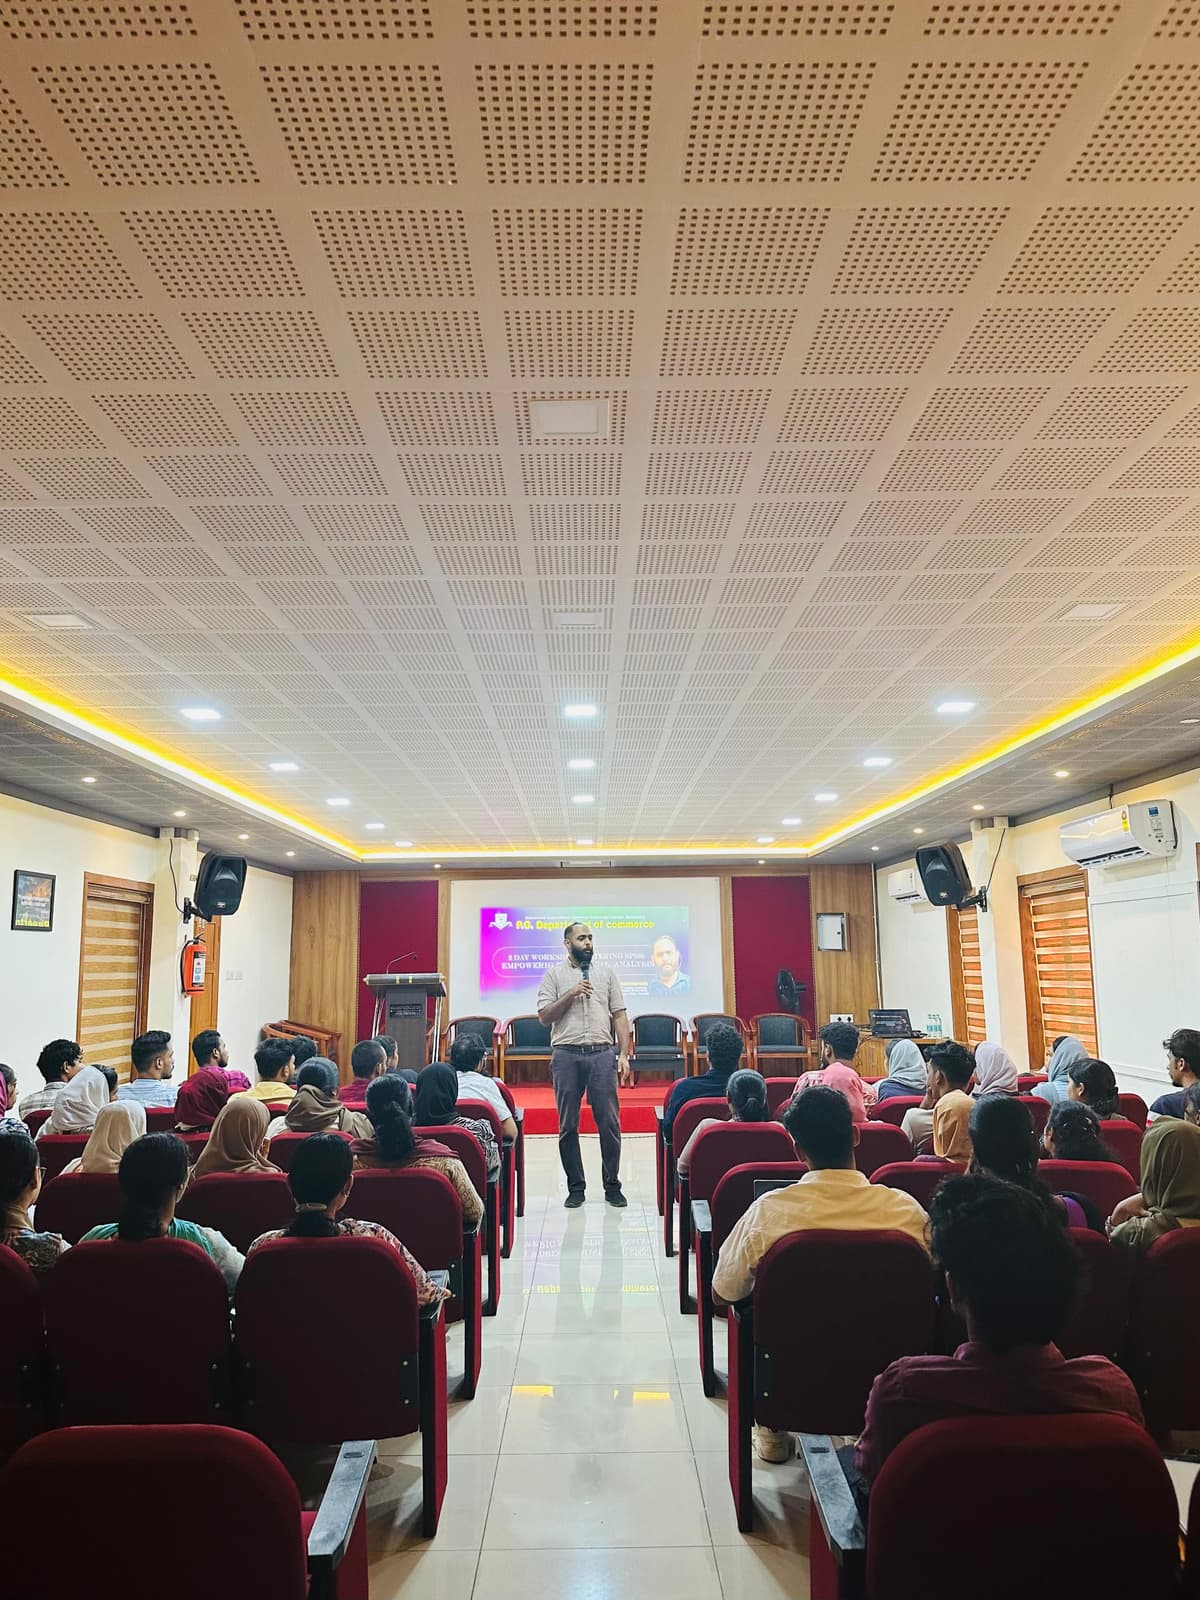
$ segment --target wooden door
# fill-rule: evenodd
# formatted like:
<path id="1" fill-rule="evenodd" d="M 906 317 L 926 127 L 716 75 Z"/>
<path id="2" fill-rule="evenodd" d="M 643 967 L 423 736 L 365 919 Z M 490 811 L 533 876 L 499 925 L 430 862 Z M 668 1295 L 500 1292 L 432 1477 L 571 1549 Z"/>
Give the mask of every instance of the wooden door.
<path id="1" fill-rule="evenodd" d="M 959 910 L 947 909 L 954 1038 L 973 1047 L 987 1038 L 979 928 L 977 907 L 970 907 Z"/>
<path id="2" fill-rule="evenodd" d="M 1072 869 L 1054 870 L 1017 879 L 1018 884 L 1030 1065 L 1036 1071 L 1045 1061 L 1055 1037 L 1074 1034 L 1092 1056 L 1098 1049 L 1096 1026 L 1086 873 Z"/>
<path id="3" fill-rule="evenodd" d="M 84 886 L 76 1034 L 89 1064 L 102 1063 L 113 1067 L 126 1079 L 130 1071 L 130 1043 L 146 1026 L 154 892 L 151 884 L 85 873 Z"/>
<path id="4" fill-rule="evenodd" d="M 219 1028 L 218 1013 L 221 936 L 221 918 L 217 917 L 207 923 L 198 917 L 193 923 L 193 937 L 203 937 L 206 948 L 206 973 L 204 992 L 191 998 L 189 1039 L 194 1039 L 200 1031 Z M 188 1071 L 193 1071 L 195 1064 L 189 1054 Z"/>

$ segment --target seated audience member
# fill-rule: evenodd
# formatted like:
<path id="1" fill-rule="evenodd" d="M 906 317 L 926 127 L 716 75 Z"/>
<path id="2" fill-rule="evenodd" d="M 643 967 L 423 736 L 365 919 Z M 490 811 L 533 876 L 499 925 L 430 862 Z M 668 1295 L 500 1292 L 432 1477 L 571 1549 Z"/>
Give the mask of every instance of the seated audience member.
<path id="1" fill-rule="evenodd" d="M 455 1125 L 465 1128 L 478 1139 L 484 1151 L 489 1178 L 500 1172 L 501 1156 L 492 1125 L 488 1120 L 457 1115 L 459 1080 L 454 1069 L 442 1063 L 435 1063 L 426 1067 L 418 1077 L 413 1103 L 413 1122 L 419 1127 Z"/>
<path id="2" fill-rule="evenodd" d="M 410 1068 L 401 1068 L 399 1064 L 399 1049 L 398 1042 L 392 1036 L 380 1035 L 376 1037 L 376 1042 L 383 1046 L 386 1054 L 384 1073 L 398 1075 L 414 1086 L 418 1080 L 418 1074 Z"/>
<path id="3" fill-rule="evenodd" d="M 56 1039 L 49 1042 L 40 1053 L 37 1060 L 37 1067 L 44 1081 L 44 1087 L 21 1097 L 18 1113 L 24 1121 L 32 1111 L 52 1108 L 55 1099 L 65 1085 L 81 1068 L 83 1061 L 82 1046 L 74 1040 Z"/>
<path id="4" fill-rule="evenodd" d="M 442 1172 L 452 1184 L 459 1196 L 465 1222 L 471 1226 L 483 1217 L 483 1201 L 474 1188 L 462 1162 L 449 1148 L 436 1141 L 416 1136 L 413 1130 L 411 1089 L 403 1079 L 393 1075 L 385 1075 L 370 1085 L 367 1101 L 370 1133 L 367 1138 L 355 1138 L 352 1147 L 356 1166 L 363 1169 L 386 1167 L 423 1167 Z"/>
<path id="5" fill-rule="evenodd" d="M 1184 1108 L 1184 1120 L 1194 1125 L 1200 1125 L 1200 1082 L 1192 1085 L 1185 1091 Z"/>
<path id="6" fill-rule="evenodd" d="M 972 1092 L 975 1098 L 993 1094 L 1017 1095 L 1019 1070 L 1015 1061 L 1003 1047 L 990 1041 L 983 1041 L 974 1050 L 974 1072 L 975 1082 Z"/>
<path id="7" fill-rule="evenodd" d="M 707 1031 L 706 1044 L 709 1065 L 706 1071 L 693 1077 L 684 1077 L 673 1083 L 664 1105 L 662 1126 L 665 1137 L 669 1142 L 675 1118 L 682 1106 L 692 1099 L 705 1098 L 725 1098 L 730 1077 L 738 1068 L 743 1052 L 743 1040 L 738 1030 L 729 1023 L 714 1023 Z"/>
<path id="8" fill-rule="evenodd" d="M 269 1161 L 269 1140 L 267 1136 L 270 1116 L 263 1102 L 246 1093 L 232 1095 L 217 1117 L 208 1140 L 193 1169 L 193 1177 L 198 1178 L 213 1173 L 277 1172 L 281 1170 Z"/>
<path id="9" fill-rule="evenodd" d="M 293 1059 L 296 1074 L 307 1061 L 317 1056 L 318 1050 L 315 1040 L 303 1035 L 295 1035 L 290 1039 L 293 1046 Z"/>
<path id="10" fill-rule="evenodd" d="M 773 1120 L 767 1101 L 765 1080 L 759 1072 L 749 1069 L 739 1069 L 729 1077 L 726 1088 L 726 1098 L 730 1108 L 730 1120 L 734 1122 L 763 1123 Z M 695 1145 L 702 1132 L 711 1127 L 720 1125 L 721 1118 L 704 1118 L 698 1123 L 677 1159 L 677 1171 L 681 1177 L 687 1176 Z"/>
<path id="11" fill-rule="evenodd" d="M 457 1071 L 459 1083 L 458 1100 L 480 1100 L 490 1105 L 501 1120 L 503 1136 L 508 1139 L 516 1139 L 516 1125 L 510 1108 L 495 1078 L 479 1071 L 480 1064 L 487 1052 L 487 1043 L 477 1035 L 469 1033 L 456 1036 L 450 1050 L 450 1065 Z"/>
<path id="12" fill-rule="evenodd" d="M 1043 1146 L 1047 1158 L 1066 1161 L 1111 1163 L 1120 1165 L 1119 1159 L 1104 1141 L 1099 1117 L 1090 1105 L 1077 1101 L 1058 1102 L 1052 1109 L 1043 1136 Z"/>
<path id="13" fill-rule="evenodd" d="M 1117 1081 L 1111 1067 L 1102 1060 L 1088 1058 L 1072 1064 L 1068 1071 L 1068 1100 L 1073 1103 L 1079 1103 L 1093 1110 L 1100 1120 L 1116 1119 L 1125 1120 L 1119 1109 Z"/>
<path id="14" fill-rule="evenodd" d="M 860 1137 L 847 1099 L 836 1090 L 818 1086 L 805 1091 L 789 1104 L 783 1118 L 799 1157 L 811 1169 L 793 1185 L 769 1192 L 753 1202 L 722 1244 L 713 1279 L 714 1302 L 719 1308 L 750 1296 L 759 1264 L 778 1239 L 806 1229 L 872 1230 L 889 1228 L 904 1232 L 928 1250 L 928 1219 L 917 1201 L 901 1190 L 873 1184 L 855 1167 L 854 1149 Z M 754 1444 L 760 1459 L 771 1462 L 786 1461 L 791 1447 L 790 1433 L 754 1427 Z"/>
<path id="15" fill-rule="evenodd" d="M 852 1023 L 830 1023 L 819 1031 L 821 1069 L 803 1074 L 799 1079 L 792 1097 L 793 1102 L 810 1087 L 821 1086 L 831 1088 L 844 1095 L 850 1105 L 855 1123 L 867 1121 L 876 1099 L 874 1085 L 862 1079 L 852 1065 L 859 1046 L 859 1031 Z"/>
<path id="16" fill-rule="evenodd" d="M 925 1061 L 918 1046 L 912 1039 L 895 1039 L 886 1045 L 887 1076 L 874 1085 L 877 1103 L 890 1098 L 924 1094 L 926 1086 Z"/>
<path id="17" fill-rule="evenodd" d="M 305 1141 L 297 1150 L 288 1176 L 296 1207 L 296 1216 L 285 1229 L 268 1231 L 252 1242 L 248 1255 L 266 1242 L 282 1238 L 315 1238 L 364 1237 L 382 1240 L 400 1255 L 414 1278 L 419 1304 L 437 1303 L 449 1297 L 450 1290 L 437 1288 L 400 1241 L 382 1224 L 358 1219 L 338 1219 L 338 1213 L 345 1207 L 353 1185 L 353 1155 L 345 1141 L 333 1134 L 316 1134 Z"/>
<path id="18" fill-rule="evenodd" d="M 248 1091 L 251 1086 L 249 1078 L 241 1070 L 230 1068 L 228 1046 L 217 1029 L 206 1029 L 198 1033 L 192 1041 L 191 1050 L 199 1071 L 210 1067 L 222 1073 L 228 1080 L 231 1092 Z"/>
<path id="19" fill-rule="evenodd" d="M 957 1042 L 947 1041 L 932 1048 L 926 1065 L 926 1090 L 921 1107 L 910 1108 L 905 1114 L 901 1126 L 919 1154 L 944 1154 L 950 1147 L 959 1150 L 960 1154 L 948 1156 L 951 1160 L 969 1159 L 969 1149 L 963 1155 L 965 1132 L 964 1116 L 968 1122 L 973 1101 L 966 1091 L 974 1069 L 974 1062 L 969 1050 Z M 941 1113 L 942 1135 L 941 1140 L 935 1140 L 935 1117 L 938 1105 L 944 1098 L 952 1101 Z"/>
<path id="20" fill-rule="evenodd" d="M 122 1155 L 127 1147 L 146 1133 L 146 1114 L 144 1106 L 132 1101 L 115 1101 L 101 1107 L 97 1115 L 95 1125 L 81 1156 L 73 1160 L 62 1169 L 61 1177 L 76 1173 L 117 1173 Z"/>
<path id="21" fill-rule="evenodd" d="M 1184 1118 L 1184 1100 L 1187 1089 L 1200 1080 L 1200 1031 L 1188 1028 L 1174 1030 L 1169 1039 L 1162 1041 L 1167 1054 L 1167 1069 L 1174 1090 L 1157 1098 L 1149 1108 L 1151 1117 L 1167 1117 Z"/>
<path id="22" fill-rule="evenodd" d="M 1034 1086 L 1031 1093 L 1053 1104 L 1068 1098 L 1069 1072 L 1070 1066 L 1088 1059 L 1087 1052 L 1081 1042 L 1073 1036 L 1061 1036 L 1054 1041 L 1054 1047 L 1046 1068 L 1047 1080 Z"/>
<path id="23" fill-rule="evenodd" d="M 1114 1245 L 1142 1254 L 1159 1238 L 1178 1229 L 1200 1226 L 1200 1127 L 1186 1120 L 1167 1116 L 1148 1129 L 1141 1148 L 1141 1191 L 1117 1207 L 1110 1221 L 1110 1237 Z"/>
<path id="24" fill-rule="evenodd" d="M 336 1065 L 327 1058 L 312 1056 L 301 1068 L 296 1079 L 296 1091 L 284 1115 L 275 1117 L 268 1126 L 268 1137 L 272 1138 L 281 1131 L 309 1133 L 338 1131 L 345 1132 L 356 1138 L 370 1138 L 372 1126 L 364 1113 L 347 1107 L 337 1098 L 338 1078 Z"/>
<path id="25" fill-rule="evenodd" d="M 350 1082 L 340 1086 L 337 1092 L 340 1101 L 357 1109 L 365 1107 L 367 1089 L 371 1081 L 384 1072 L 387 1058 L 385 1048 L 374 1038 L 356 1043 L 351 1054 L 351 1068 L 353 1076 Z"/>
<path id="26" fill-rule="evenodd" d="M 1038 1142 L 1033 1123 L 1025 1107 L 1009 1097 L 989 1097 L 975 1103 L 970 1120 L 971 1155 L 970 1172 L 1013 1184 L 1031 1193 L 1066 1225 L 1097 1228 L 1101 1223 L 1091 1206 L 1076 1195 L 1054 1195 L 1037 1176 Z"/>
<path id="27" fill-rule="evenodd" d="M 68 1246 L 60 1235 L 35 1231 L 29 1212 L 40 1194 L 42 1174 L 35 1141 L 24 1126 L 0 1125 L 0 1243 L 12 1250 L 36 1273 L 48 1272 Z"/>
<path id="28" fill-rule="evenodd" d="M 75 1075 L 55 1098 L 48 1117 L 38 1131 L 38 1137 L 72 1134 L 90 1134 L 95 1126 L 99 1111 L 110 1103 L 110 1088 L 104 1073 L 97 1068 L 88 1065 Z"/>
<path id="29" fill-rule="evenodd" d="M 131 1047 L 131 1058 L 134 1077 L 118 1089 L 118 1098 L 139 1100 L 145 1107 L 174 1108 L 178 1088 L 170 1081 L 175 1065 L 170 1033 L 160 1030 L 151 1030 L 137 1037 Z"/>
<path id="30" fill-rule="evenodd" d="M 8 1122 L 19 1129 L 25 1127 L 16 1112 L 17 1100 L 17 1084 L 15 1070 L 6 1064 L 0 1063 L 0 1093 L 3 1097 L 3 1110 L 0 1114 L 0 1127 Z"/>
<path id="31" fill-rule="evenodd" d="M 119 1164 L 118 1175 L 123 1204 L 119 1221 L 91 1228 L 79 1243 L 119 1239 L 124 1242 L 138 1242 L 161 1237 L 183 1240 L 197 1246 L 212 1258 L 220 1270 L 231 1295 L 244 1262 L 242 1255 L 217 1231 L 175 1217 L 175 1207 L 187 1187 L 189 1176 L 186 1146 L 173 1132 L 143 1135 L 126 1149 Z"/>
<path id="32" fill-rule="evenodd" d="M 96 1063 L 96 1069 L 103 1074 L 108 1085 L 110 1103 L 115 1102 L 118 1097 L 119 1077 L 116 1070 L 106 1065 Z"/>
<path id="33" fill-rule="evenodd" d="M 294 1073 L 294 1041 L 290 1039 L 268 1037 L 256 1047 L 254 1058 L 259 1080 L 247 1092 L 250 1097 L 258 1101 L 274 1103 L 290 1102 L 296 1092 L 292 1081 Z"/>
<path id="34" fill-rule="evenodd" d="M 966 1324 L 969 1339 L 952 1356 L 918 1355 L 895 1360 L 874 1382 L 853 1462 L 864 1484 L 872 1483 L 890 1453 L 910 1434 L 927 1423 L 964 1416 L 1035 1415 L 1087 1412 L 1126 1416 L 1140 1424 L 1144 1420 L 1135 1389 L 1126 1375 L 1105 1358 L 1093 1356 L 1064 1360 L 1055 1343 L 1071 1311 L 1080 1271 L 1079 1255 L 1055 1216 L 1029 1192 L 981 1175 L 946 1179 L 933 1198 L 930 1211 L 934 1259 L 945 1273 L 952 1304 Z"/>
<path id="35" fill-rule="evenodd" d="M 176 1127 L 183 1132 L 210 1130 L 230 1097 L 231 1088 L 228 1076 L 219 1069 L 206 1067 L 193 1074 L 180 1086 L 175 1103 L 177 1118 Z"/>

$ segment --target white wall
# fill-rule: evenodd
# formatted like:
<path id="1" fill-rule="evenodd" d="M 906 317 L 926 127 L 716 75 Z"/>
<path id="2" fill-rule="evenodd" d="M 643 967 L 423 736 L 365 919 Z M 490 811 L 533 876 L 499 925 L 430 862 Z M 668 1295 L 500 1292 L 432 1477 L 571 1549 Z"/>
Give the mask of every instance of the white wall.
<path id="1" fill-rule="evenodd" d="M 889 898 L 886 883 L 888 873 L 915 867 L 914 858 L 876 871 L 877 924 L 880 956 L 882 1005 L 908 1008 L 914 1027 L 927 1028 L 930 1015 L 942 1018 L 942 1025 L 948 1033 L 952 1026 L 952 1014 L 945 909 L 924 904 L 903 904 Z"/>
<path id="2" fill-rule="evenodd" d="M 237 914 L 223 921 L 221 933 L 221 967 L 218 1000 L 218 1024 L 230 1049 L 230 1063 L 254 1078 L 253 1053 L 261 1025 L 288 1017 L 293 880 L 287 876 L 252 867 L 248 871 L 242 902 Z"/>

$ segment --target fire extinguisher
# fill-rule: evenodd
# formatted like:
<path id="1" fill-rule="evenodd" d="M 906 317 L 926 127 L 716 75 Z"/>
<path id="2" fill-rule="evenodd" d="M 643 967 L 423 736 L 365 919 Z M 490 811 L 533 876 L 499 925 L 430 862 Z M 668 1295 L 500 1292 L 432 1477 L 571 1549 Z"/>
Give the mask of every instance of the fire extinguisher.
<path id="1" fill-rule="evenodd" d="M 205 976 L 207 956 L 206 946 L 203 937 L 194 937 L 185 944 L 181 952 L 180 973 L 182 995 L 193 996 L 203 993 L 205 985 Z"/>

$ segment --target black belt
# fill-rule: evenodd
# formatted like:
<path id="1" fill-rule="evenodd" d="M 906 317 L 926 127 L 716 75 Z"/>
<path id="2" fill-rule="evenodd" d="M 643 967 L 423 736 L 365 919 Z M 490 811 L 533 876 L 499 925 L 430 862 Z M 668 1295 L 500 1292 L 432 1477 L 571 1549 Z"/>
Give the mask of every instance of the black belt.
<path id="1" fill-rule="evenodd" d="M 616 1049 L 614 1044 L 610 1042 L 602 1044 L 561 1044 L 554 1046 L 554 1048 L 589 1054 Z"/>

